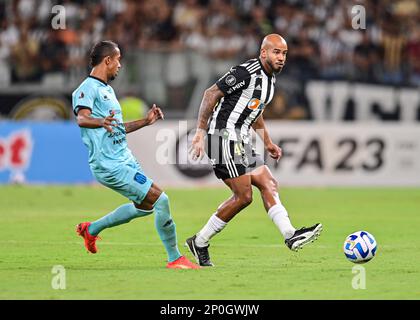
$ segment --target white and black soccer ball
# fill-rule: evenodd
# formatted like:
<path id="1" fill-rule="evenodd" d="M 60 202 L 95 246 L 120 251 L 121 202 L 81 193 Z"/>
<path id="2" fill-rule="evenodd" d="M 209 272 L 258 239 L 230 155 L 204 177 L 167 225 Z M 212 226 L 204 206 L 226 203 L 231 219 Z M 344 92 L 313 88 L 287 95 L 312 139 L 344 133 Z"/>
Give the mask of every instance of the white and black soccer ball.
<path id="1" fill-rule="evenodd" d="M 375 239 L 372 234 L 366 231 L 358 231 L 349 235 L 346 239 L 344 243 L 344 254 L 348 260 L 354 263 L 365 263 L 371 260 L 375 256 L 377 249 L 377 244 Z"/>

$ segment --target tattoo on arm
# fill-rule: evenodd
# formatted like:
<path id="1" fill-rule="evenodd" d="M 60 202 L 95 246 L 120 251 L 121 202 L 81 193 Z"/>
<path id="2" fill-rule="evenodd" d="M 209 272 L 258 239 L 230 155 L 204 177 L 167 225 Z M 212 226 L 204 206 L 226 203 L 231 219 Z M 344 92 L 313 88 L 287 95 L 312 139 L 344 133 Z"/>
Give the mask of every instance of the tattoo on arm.
<path id="1" fill-rule="evenodd" d="M 204 130 L 207 130 L 208 120 L 213 112 L 214 108 L 216 104 L 223 96 L 224 95 L 222 91 L 214 84 L 213 86 L 206 90 L 201 103 L 200 108 L 198 120 L 197 127 Z"/>

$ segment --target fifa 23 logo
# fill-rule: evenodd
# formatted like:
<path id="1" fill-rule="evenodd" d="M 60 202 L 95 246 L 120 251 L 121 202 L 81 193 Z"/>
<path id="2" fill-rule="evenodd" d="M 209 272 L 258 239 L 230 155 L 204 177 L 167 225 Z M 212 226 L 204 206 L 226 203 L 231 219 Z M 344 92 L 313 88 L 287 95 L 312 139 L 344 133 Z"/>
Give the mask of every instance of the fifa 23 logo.
<path id="1" fill-rule="evenodd" d="M 31 135 L 29 131 L 23 130 L 24 131 L 13 132 L 10 136 L 6 138 L 0 137 L 0 171 L 9 169 L 14 170 L 22 170 L 27 168 L 31 158 L 33 144 Z"/>

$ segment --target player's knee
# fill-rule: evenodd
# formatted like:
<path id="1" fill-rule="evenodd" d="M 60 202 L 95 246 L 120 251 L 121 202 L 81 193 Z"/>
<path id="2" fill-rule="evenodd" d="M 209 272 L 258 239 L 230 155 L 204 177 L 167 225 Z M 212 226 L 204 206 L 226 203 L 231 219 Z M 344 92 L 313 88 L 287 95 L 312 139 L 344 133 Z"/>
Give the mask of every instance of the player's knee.
<path id="1" fill-rule="evenodd" d="M 270 184 L 273 191 L 277 192 L 279 185 L 278 181 L 274 178 L 270 179 Z"/>
<path id="2" fill-rule="evenodd" d="M 169 206 L 169 198 L 165 192 L 162 192 L 161 194 L 153 206 L 155 209 L 164 208 L 168 208 Z"/>
<path id="3" fill-rule="evenodd" d="M 170 211 L 169 202 L 169 198 L 163 191 L 154 205 L 155 217 L 156 222 L 161 226 L 168 226 L 172 223 L 173 223 L 171 218 Z"/>
<path id="4" fill-rule="evenodd" d="M 279 186 L 278 182 L 275 178 L 271 178 L 267 180 L 263 183 L 263 184 L 259 186 L 260 191 L 265 192 L 273 193 L 277 193 L 278 187 Z"/>
<path id="5" fill-rule="evenodd" d="M 252 190 L 250 190 L 236 195 L 237 202 L 239 203 L 241 207 L 245 207 L 251 204 L 253 200 L 252 194 Z"/>
<path id="6" fill-rule="evenodd" d="M 163 193 L 160 195 L 158 200 L 161 201 L 165 203 L 169 203 L 169 198 L 165 192 L 161 192 Z"/>

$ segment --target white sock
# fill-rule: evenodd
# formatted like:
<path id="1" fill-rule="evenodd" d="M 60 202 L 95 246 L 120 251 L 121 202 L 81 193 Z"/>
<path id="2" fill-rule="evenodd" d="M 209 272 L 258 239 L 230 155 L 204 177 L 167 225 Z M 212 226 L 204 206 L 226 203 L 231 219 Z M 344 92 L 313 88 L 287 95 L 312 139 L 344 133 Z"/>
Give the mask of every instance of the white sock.
<path id="1" fill-rule="evenodd" d="M 217 217 L 215 212 L 210 218 L 205 226 L 197 233 L 196 237 L 195 242 L 198 247 L 205 247 L 208 245 L 208 241 L 217 233 L 221 231 L 226 225 L 227 223 L 223 221 L 218 217 Z"/>
<path id="2" fill-rule="evenodd" d="M 287 239 L 293 236 L 294 233 L 296 229 L 293 227 L 288 216 L 287 210 L 285 208 L 281 203 L 278 203 L 270 208 L 268 212 L 268 214 L 271 219 L 280 231 L 284 238 Z"/>

